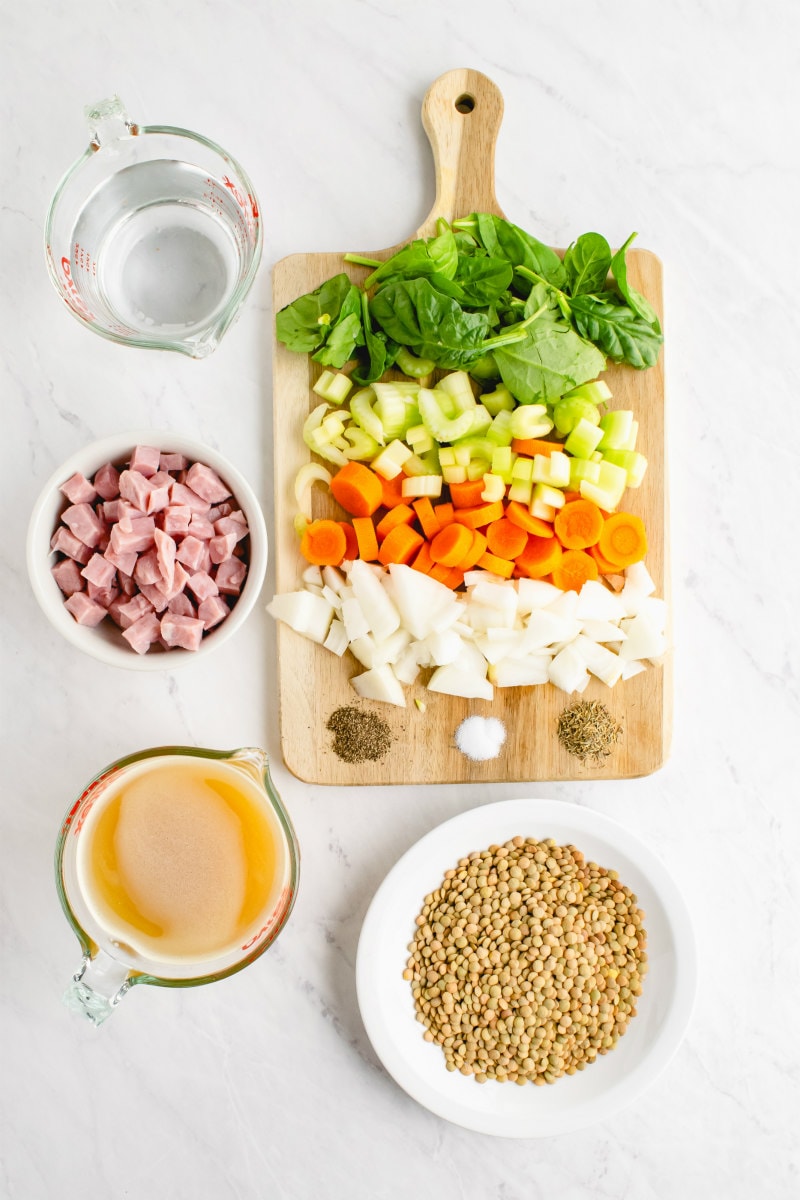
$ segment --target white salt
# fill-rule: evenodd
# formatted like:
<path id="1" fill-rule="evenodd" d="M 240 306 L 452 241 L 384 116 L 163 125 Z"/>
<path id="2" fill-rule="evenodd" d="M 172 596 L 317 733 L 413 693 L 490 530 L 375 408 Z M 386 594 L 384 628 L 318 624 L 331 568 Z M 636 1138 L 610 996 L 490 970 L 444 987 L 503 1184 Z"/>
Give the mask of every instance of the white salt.
<path id="1" fill-rule="evenodd" d="M 467 718 L 460 724 L 455 733 L 455 741 L 459 750 L 469 758 L 475 761 L 483 761 L 497 757 L 506 739 L 506 728 L 498 718 L 490 717 L 473 716 Z"/>

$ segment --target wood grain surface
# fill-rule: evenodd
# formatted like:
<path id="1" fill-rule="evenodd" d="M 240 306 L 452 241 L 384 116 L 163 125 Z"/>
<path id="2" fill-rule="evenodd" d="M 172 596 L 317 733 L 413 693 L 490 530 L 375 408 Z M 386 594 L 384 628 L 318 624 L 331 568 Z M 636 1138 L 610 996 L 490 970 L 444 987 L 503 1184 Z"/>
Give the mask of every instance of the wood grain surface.
<path id="1" fill-rule="evenodd" d="M 287 767 L 302 780 L 321 784 L 354 785 L 605 779 L 645 776 L 661 767 L 668 753 L 671 728 L 671 654 L 664 662 L 610 689 L 593 678 L 581 699 L 601 699 L 623 725 L 623 738 L 602 766 L 585 765 L 562 748 L 555 733 L 559 714 L 573 699 L 549 684 L 531 688 L 495 689 L 495 701 L 466 700 L 429 692 L 422 681 L 406 689 L 407 708 L 359 700 L 348 680 L 363 669 L 349 653 L 340 658 L 277 622 L 278 682 L 282 751 Z M 442 76 L 430 87 L 422 105 L 422 121 L 432 147 L 436 170 L 436 198 L 429 217 L 410 238 L 430 235 L 439 216 L 451 220 L 477 210 L 502 214 L 494 191 L 494 150 L 503 110 L 502 95 L 492 81 L 474 70 L 458 70 Z M 310 391 L 322 369 L 306 355 L 291 353 L 275 341 L 273 365 L 275 528 L 273 541 L 278 593 L 297 589 L 304 565 L 293 526 L 295 475 L 311 456 L 301 437 L 303 421 L 320 399 Z M 603 375 L 613 394 L 612 408 L 633 408 L 640 425 L 638 444 L 649 463 L 642 487 L 626 492 L 622 507 L 643 517 L 649 538 L 647 563 L 660 595 L 669 600 L 663 353 L 656 366 L 644 372 L 612 365 Z M 392 747 L 379 761 L 350 764 L 335 756 L 326 722 L 336 707 L 353 704 L 376 712 L 391 726 Z M 342 253 L 295 254 L 276 263 L 273 272 L 274 312 L 344 269 L 359 283 L 368 272 L 343 264 Z M 494 715 L 504 722 L 508 738 L 498 758 L 475 763 L 458 750 L 453 737 L 460 722 L 469 715 Z M 643 249 L 628 253 L 628 278 L 662 316 L 662 277 L 660 260 Z M 313 488 L 313 517 L 344 516 L 333 500 L 319 487 Z M 400 246 L 378 251 L 348 250 L 384 259 Z M 416 709 L 415 696 L 426 703 L 424 713 Z"/>

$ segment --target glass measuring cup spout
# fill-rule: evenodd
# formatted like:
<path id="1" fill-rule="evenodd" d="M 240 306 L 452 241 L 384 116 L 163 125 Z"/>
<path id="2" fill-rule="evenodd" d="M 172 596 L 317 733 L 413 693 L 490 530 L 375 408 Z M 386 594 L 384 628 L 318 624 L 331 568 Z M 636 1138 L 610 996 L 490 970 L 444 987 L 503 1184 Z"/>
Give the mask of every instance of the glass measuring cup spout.
<path id="1" fill-rule="evenodd" d="M 272 782 L 266 752 L 254 746 L 227 752 L 187 747 L 160 747 L 135 753 L 108 766 L 90 782 L 66 814 L 56 848 L 56 882 L 62 906 L 84 954 L 63 998 L 68 1008 L 100 1026 L 135 985 L 150 984 L 168 988 L 194 986 L 220 980 L 254 962 L 278 936 L 292 911 L 299 877 L 299 850 L 293 827 Z"/>
<path id="2" fill-rule="evenodd" d="M 252 183 L 240 165 L 217 144 L 200 135 L 177 127 L 140 125 L 130 118 L 120 98 L 116 96 L 85 108 L 90 140 L 87 150 L 62 178 L 51 204 L 45 228 L 46 261 L 53 284 L 75 318 L 105 338 L 130 346 L 172 350 L 197 358 L 209 356 L 234 320 L 254 280 L 261 257 L 263 241 L 261 214 Z"/>

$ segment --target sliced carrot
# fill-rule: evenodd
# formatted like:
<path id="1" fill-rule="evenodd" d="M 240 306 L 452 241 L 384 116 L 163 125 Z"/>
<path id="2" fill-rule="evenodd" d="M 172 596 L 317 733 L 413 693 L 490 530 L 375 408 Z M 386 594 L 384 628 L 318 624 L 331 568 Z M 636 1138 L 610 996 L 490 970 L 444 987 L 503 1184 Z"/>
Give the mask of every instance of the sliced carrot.
<path id="1" fill-rule="evenodd" d="M 518 454 L 532 457 L 537 454 L 549 455 L 555 451 L 563 451 L 563 443 L 555 442 L 540 439 L 530 438 L 528 439 L 513 439 L 511 445 L 512 450 Z"/>
<path id="2" fill-rule="evenodd" d="M 510 579 L 513 574 L 515 565 L 513 561 L 496 556 L 487 551 L 477 561 L 476 566 L 499 576 Z"/>
<path id="3" fill-rule="evenodd" d="M 402 485 L 407 476 L 402 471 L 392 479 L 387 479 L 379 475 L 382 488 L 382 498 L 381 502 L 384 507 L 391 508 L 398 504 L 405 502 L 405 498 L 402 493 Z"/>
<path id="4" fill-rule="evenodd" d="M 579 492 L 565 492 L 564 497 L 565 503 L 569 503 L 583 498 Z"/>
<path id="5" fill-rule="evenodd" d="M 386 536 L 380 546 L 378 558 L 385 565 L 396 563 L 408 564 L 414 557 L 424 541 L 423 536 L 406 524 L 398 524 Z"/>
<path id="6" fill-rule="evenodd" d="M 518 568 L 526 577 L 538 579 L 548 576 L 561 559 L 563 552 L 560 542 L 555 538 L 546 538 L 530 535 L 526 546 L 522 553 L 518 555 L 515 561 Z"/>
<path id="7" fill-rule="evenodd" d="M 414 500 L 412 506 L 416 514 L 425 539 L 432 540 L 440 530 L 442 526 L 434 510 L 431 500 L 427 497 L 422 497 Z"/>
<path id="8" fill-rule="evenodd" d="M 452 569 L 440 564 L 434 563 L 428 573 L 429 577 L 436 580 L 438 582 L 445 584 L 449 576 Z"/>
<path id="9" fill-rule="evenodd" d="M 378 543 L 373 520 L 369 517 L 353 517 L 352 526 L 355 533 L 358 545 L 358 557 L 365 561 L 375 561 L 378 557 Z"/>
<path id="10" fill-rule="evenodd" d="M 430 572 L 431 568 L 435 565 L 430 553 L 430 542 L 424 541 L 416 556 L 410 564 L 413 569 L 426 574 Z"/>
<path id="11" fill-rule="evenodd" d="M 472 532 L 473 541 L 465 556 L 457 565 L 462 572 L 466 572 L 474 567 L 487 549 L 487 539 L 478 529 Z"/>
<path id="12" fill-rule="evenodd" d="M 525 530 L 510 521 L 506 516 L 490 523 L 486 528 L 486 535 L 489 551 L 499 557 L 513 560 L 524 550 L 527 543 L 528 535 Z"/>
<path id="13" fill-rule="evenodd" d="M 360 557 L 358 542 L 356 533 L 351 523 L 346 521 L 338 522 L 341 527 L 345 535 L 346 545 L 343 558 L 349 561 L 352 561 Z"/>
<path id="14" fill-rule="evenodd" d="M 446 578 L 444 581 L 447 586 L 455 590 L 463 584 L 464 578 L 464 571 L 459 567 L 454 567 L 449 570 Z"/>
<path id="15" fill-rule="evenodd" d="M 599 572 L 597 564 L 591 556 L 584 550 L 575 550 L 571 549 L 564 552 L 559 563 L 552 569 L 552 580 L 555 586 L 564 591 L 573 590 L 579 592 L 586 581 L 598 579 Z"/>
<path id="16" fill-rule="evenodd" d="M 482 527 L 504 516 L 504 508 L 502 500 L 495 502 L 454 510 L 454 520 L 473 529 Z"/>
<path id="17" fill-rule="evenodd" d="M 506 507 L 505 515 L 507 519 L 528 533 L 543 537 L 554 537 L 554 530 L 552 524 L 532 515 L 526 506 L 517 501 L 510 501 Z"/>
<path id="18" fill-rule="evenodd" d="M 586 499 L 577 499 L 564 504 L 557 513 L 554 522 L 555 533 L 565 549 L 582 550 L 598 543 L 604 523 L 601 511 L 594 502 Z"/>
<path id="19" fill-rule="evenodd" d="M 380 476 L 362 463 L 351 461 L 341 468 L 331 479 L 330 490 L 334 497 L 345 511 L 354 516 L 363 517 L 371 516 L 382 503 L 383 490 Z"/>
<path id="20" fill-rule="evenodd" d="M 346 536 L 341 524 L 333 520 L 323 519 L 307 524 L 301 539 L 301 552 L 309 563 L 317 565 L 337 565 L 342 562 L 347 546 Z"/>
<path id="21" fill-rule="evenodd" d="M 468 552 L 472 544 L 472 531 L 460 523 L 454 522 L 442 529 L 431 542 L 430 553 L 434 562 L 449 568 L 457 566 Z"/>
<path id="22" fill-rule="evenodd" d="M 374 528 L 379 542 L 396 526 L 400 524 L 405 524 L 409 525 L 413 523 L 416 515 L 414 511 L 409 505 L 402 503 L 389 509 Z"/>
<path id="23" fill-rule="evenodd" d="M 596 544 L 589 547 L 587 551 L 597 564 L 599 574 L 605 576 L 618 574 L 620 569 L 617 564 L 611 563 L 602 556 Z"/>
<path id="24" fill-rule="evenodd" d="M 451 523 L 454 519 L 454 506 L 449 502 L 443 502 L 437 505 L 433 505 L 433 511 L 441 527 Z"/>
<path id="25" fill-rule="evenodd" d="M 482 504 L 482 494 L 486 486 L 482 479 L 449 484 L 450 497 L 455 509 L 474 507 Z"/>
<path id="26" fill-rule="evenodd" d="M 623 512 L 612 514 L 605 520 L 598 544 L 600 552 L 606 560 L 620 567 L 626 567 L 645 558 L 647 550 L 647 543 L 644 525 L 641 519 L 633 514 Z"/>

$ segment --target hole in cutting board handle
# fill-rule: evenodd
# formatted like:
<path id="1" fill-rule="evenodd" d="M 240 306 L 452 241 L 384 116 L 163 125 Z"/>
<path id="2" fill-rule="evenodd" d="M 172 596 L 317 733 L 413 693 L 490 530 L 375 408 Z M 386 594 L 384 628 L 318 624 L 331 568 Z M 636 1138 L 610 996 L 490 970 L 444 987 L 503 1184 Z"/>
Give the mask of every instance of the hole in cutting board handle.
<path id="1" fill-rule="evenodd" d="M 473 96 L 465 93 L 460 96 L 455 102 L 455 107 L 457 111 L 463 115 L 467 115 L 473 111 L 475 107 L 475 100 Z"/>

